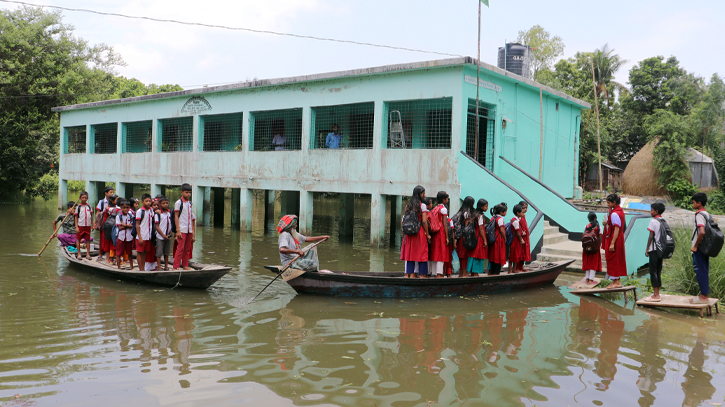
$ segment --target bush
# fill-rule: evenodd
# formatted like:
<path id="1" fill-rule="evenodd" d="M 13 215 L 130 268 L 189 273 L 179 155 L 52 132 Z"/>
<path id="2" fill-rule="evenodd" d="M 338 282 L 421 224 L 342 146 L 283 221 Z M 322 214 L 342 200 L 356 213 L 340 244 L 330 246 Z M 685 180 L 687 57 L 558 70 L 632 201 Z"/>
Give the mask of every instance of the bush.
<path id="1" fill-rule="evenodd" d="M 29 188 L 26 189 L 26 195 L 33 197 L 40 197 L 47 201 L 58 194 L 59 178 L 57 173 L 46 173 L 36 182 Z"/>
<path id="2" fill-rule="evenodd" d="M 672 258 L 664 261 L 662 277 L 663 283 L 663 290 L 671 293 L 685 295 L 698 295 L 700 291 L 694 272 L 690 248 L 692 237 L 692 230 L 688 229 L 678 228 L 673 230 L 676 242 L 676 249 Z M 725 293 L 725 250 L 718 257 L 710 259 L 710 296 L 714 298 L 722 298 Z"/>
<path id="3" fill-rule="evenodd" d="M 672 195 L 673 203 L 680 208 L 691 209 L 691 198 L 697 191 L 696 186 L 686 179 L 679 178 L 669 183 L 666 188 Z"/>
<path id="4" fill-rule="evenodd" d="M 86 185 L 85 181 L 77 181 L 69 180 L 68 183 L 68 190 L 71 191 L 81 191 L 85 190 Z"/>

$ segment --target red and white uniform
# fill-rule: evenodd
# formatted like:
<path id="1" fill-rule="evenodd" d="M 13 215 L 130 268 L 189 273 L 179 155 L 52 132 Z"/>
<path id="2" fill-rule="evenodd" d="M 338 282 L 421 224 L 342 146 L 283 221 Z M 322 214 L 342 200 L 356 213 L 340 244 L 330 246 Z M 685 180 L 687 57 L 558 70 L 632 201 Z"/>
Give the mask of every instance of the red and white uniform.
<path id="1" fill-rule="evenodd" d="M 488 259 L 488 246 L 484 246 L 484 237 L 480 235 L 480 229 L 481 227 L 485 228 L 486 224 L 485 217 L 482 213 L 477 219 L 475 217 L 472 222 L 475 222 L 475 232 L 477 239 L 477 244 L 476 248 L 468 252 L 468 257 L 478 259 Z"/>
<path id="2" fill-rule="evenodd" d="M 527 262 L 531 262 L 531 253 L 530 238 L 530 234 L 527 221 L 524 214 L 520 218 L 522 238 L 524 239 L 524 257 L 523 261 Z"/>
<path id="3" fill-rule="evenodd" d="M 443 222 L 443 218 L 448 216 L 447 208 L 442 204 L 438 204 L 428 215 L 432 217 L 436 216 L 440 219 L 442 228 L 439 232 L 432 234 L 429 256 L 429 261 L 448 263 L 451 259 L 451 254 L 446 244 L 447 235 L 445 226 L 448 221 Z"/>
<path id="4" fill-rule="evenodd" d="M 165 235 L 169 235 L 171 232 L 171 227 L 172 223 L 171 218 L 171 213 L 168 211 L 161 211 L 161 213 L 155 215 L 155 224 L 159 226 L 159 228 Z M 158 240 L 166 240 L 165 236 L 158 233 L 157 230 L 156 235 Z"/>
<path id="5" fill-rule="evenodd" d="M 594 253 L 589 253 L 582 251 L 582 271 L 594 270 L 596 272 L 602 272 L 602 261 L 600 252 Z M 601 233 L 599 226 L 594 227 L 594 233 L 599 236 Z M 591 223 L 587 225 L 585 230 L 591 228 Z"/>
<path id="6" fill-rule="evenodd" d="M 82 204 L 77 206 L 74 213 L 78 216 L 77 221 L 77 227 L 92 227 L 94 219 L 93 218 L 93 211 L 89 204 Z"/>
<path id="7" fill-rule="evenodd" d="M 505 226 L 505 223 L 503 217 L 499 215 L 495 215 L 490 221 L 495 222 L 496 226 L 496 240 L 493 244 L 489 244 L 489 262 L 504 265 L 506 262 L 506 238 L 505 233 L 501 233 L 500 229 Z"/>
<path id="8" fill-rule="evenodd" d="M 425 204 L 420 203 L 421 211 L 418 216 L 421 223 L 421 227 L 417 235 L 405 235 L 401 247 L 401 260 L 417 262 L 425 262 L 429 260 L 428 245 L 424 227 L 422 225 L 422 213 L 429 213 L 429 212 Z"/>
<path id="9" fill-rule="evenodd" d="M 151 244 L 150 240 L 152 236 L 154 223 L 154 212 L 152 208 L 146 209 L 142 207 L 136 213 L 136 221 L 138 221 L 137 232 L 137 239 L 136 248 L 137 252 L 151 252 Z"/>
<path id="10" fill-rule="evenodd" d="M 521 218 L 514 216 L 511 221 L 511 225 L 513 234 L 513 238 L 510 249 L 510 261 L 513 263 L 519 263 L 524 261 L 524 256 L 525 242 L 524 240 L 524 245 L 521 244 L 518 237 L 518 233 L 521 233 Z"/>
<path id="11" fill-rule="evenodd" d="M 607 274 L 612 277 L 622 277 L 627 276 L 627 270 L 623 227 L 625 220 L 625 215 L 620 205 L 610 210 L 606 217 L 605 222 L 604 238 L 603 246 L 607 263 Z M 614 227 L 619 226 L 619 235 L 614 245 L 614 252 L 608 250 L 614 238 Z"/>

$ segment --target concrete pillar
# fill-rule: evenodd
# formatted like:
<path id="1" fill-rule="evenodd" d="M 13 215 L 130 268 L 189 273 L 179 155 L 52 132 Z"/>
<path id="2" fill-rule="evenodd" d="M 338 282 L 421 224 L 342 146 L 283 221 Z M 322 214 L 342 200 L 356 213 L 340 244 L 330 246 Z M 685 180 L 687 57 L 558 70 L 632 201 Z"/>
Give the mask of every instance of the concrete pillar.
<path id="1" fill-rule="evenodd" d="M 313 193 L 308 191 L 302 190 L 299 194 L 299 229 L 300 233 L 305 234 L 309 234 L 312 232 L 313 218 Z"/>
<path id="2" fill-rule="evenodd" d="M 66 208 L 66 205 L 69 200 L 68 197 L 68 184 L 67 180 L 62 179 L 61 178 L 59 182 L 58 201 L 58 209 L 62 209 Z"/>
<path id="3" fill-rule="evenodd" d="M 211 226 L 211 187 L 203 187 L 203 209 L 202 226 Z"/>
<path id="4" fill-rule="evenodd" d="M 264 221 L 265 229 L 268 222 L 274 218 L 275 194 L 275 190 L 264 190 L 263 192 L 264 196 L 263 201 Z"/>
<path id="5" fill-rule="evenodd" d="M 379 246 L 384 242 L 385 223 L 386 201 L 385 196 L 378 193 L 373 193 L 371 196 L 371 204 L 370 239 L 371 246 Z"/>
<path id="6" fill-rule="evenodd" d="M 99 200 L 104 199 L 105 196 L 104 191 L 105 186 L 105 182 L 100 181 L 96 181 L 96 191 L 95 198 L 93 202 L 93 206 L 97 204 Z M 89 194 L 89 202 L 91 196 Z"/>
<path id="7" fill-rule="evenodd" d="M 252 232 L 253 211 L 254 199 L 253 190 L 246 188 L 241 188 L 239 191 L 239 203 L 238 207 L 240 219 L 240 230 L 244 232 Z"/>
<path id="8" fill-rule="evenodd" d="M 122 122 L 119 122 L 117 126 L 117 140 L 116 153 L 120 155 L 121 154 L 125 152 L 125 148 L 124 125 Z M 120 196 L 124 196 L 119 194 L 117 190 L 116 194 Z"/>
<path id="9" fill-rule="evenodd" d="M 350 193 L 340 193 L 339 210 L 339 237 L 348 237 L 353 236 L 354 218 L 354 194 Z"/>
<path id="10" fill-rule="evenodd" d="M 97 185 L 95 181 L 86 181 L 85 190 L 88 194 L 88 202 L 91 206 L 95 206 L 96 205 L 98 201 L 97 196 L 98 196 Z"/>
<path id="11" fill-rule="evenodd" d="M 453 216 L 456 212 L 457 213 L 460 208 L 462 203 L 460 195 L 460 192 L 448 191 L 450 200 L 449 205 L 449 217 Z"/>
<path id="12" fill-rule="evenodd" d="M 400 231 L 401 217 L 402 209 L 402 196 L 398 195 L 390 196 L 391 205 L 390 214 L 391 223 L 390 224 L 390 241 L 392 247 L 398 242 L 398 235 Z"/>
<path id="13" fill-rule="evenodd" d="M 162 191 L 162 186 L 158 184 L 153 183 L 151 184 L 150 185 L 150 194 L 154 197 L 159 194 L 164 195 L 165 195 Z"/>
<path id="14" fill-rule="evenodd" d="M 237 188 L 231 188 L 231 223 L 232 227 L 239 226 L 240 224 L 240 208 L 241 210 L 240 197 L 241 189 Z"/>
<path id="15" fill-rule="evenodd" d="M 205 187 L 198 185 L 192 185 L 192 208 L 194 209 L 197 220 L 197 225 L 203 225 L 204 211 L 204 201 Z"/>
<path id="16" fill-rule="evenodd" d="M 280 217 L 285 215 L 292 214 L 299 216 L 299 207 L 300 193 L 296 191 L 281 191 L 280 198 L 281 208 L 281 212 Z"/>
<path id="17" fill-rule="evenodd" d="M 213 222 L 215 227 L 220 227 L 220 228 L 224 226 L 224 197 L 225 189 L 223 188 L 215 187 L 210 189 L 212 189 L 214 193 L 214 217 Z"/>
<path id="18" fill-rule="evenodd" d="M 123 183 L 123 182 L 118 181 L 116 182 L 117 188 L 115 192 L 119 197 L 128 198 L 132 196 L 133 192 L 133 188 L 132 184 Z"/>

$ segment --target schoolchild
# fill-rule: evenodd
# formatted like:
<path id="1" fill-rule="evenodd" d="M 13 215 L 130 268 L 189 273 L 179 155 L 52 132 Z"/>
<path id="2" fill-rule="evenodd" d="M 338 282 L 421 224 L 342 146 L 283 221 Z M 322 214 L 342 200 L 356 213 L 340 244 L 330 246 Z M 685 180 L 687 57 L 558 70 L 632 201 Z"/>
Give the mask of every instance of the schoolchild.
<path id="1" fill-rule="evenodd" d="M 116 204 L 119 200 L 117 195 L 113 194 L 108 197 L 108 205 L 104 212 L 104 218 L 103 222 L 105 223 L 107 219 L 114 219 L 122 211 Z M 104 249 L 108 254 L 108 262 L 113 263 L 115 255 L 115 247 L 112 240 L 105 239 L 105 232 L 102 228 L 101 235 L 106 241 L 106 245 Z"/>
<path id="2" fill-rule="evenodd" d="M 514 215 L 511 220 L 511 226 L 513 234 L 513 239 L 511 245 L 509 259 L 509 272 L 512 274 L 523 272 L 525 244 L 525 241 L 522 234 L 521 221 L 521 216 L 524 208 L 519 204 L 514 206 L 513 211 Z"/>
<path id="3" fill-rule="evenodd" d="M 136 219 L 135 217 L 137 235 L 136 242 L 137 259 L 140 271 L 146 270 L 146 259 L 147 255 L 155 256 L 155 251 L 151 253 L 151 243 L 154 221 L 154 215 L 152 207 L 151 209 L 152 201 L 150 194 L 143 194 L 141 200 L 143 207 L 136 212 Z"/>
<path id="4" fill-rule="evenodd" d="M 505 203 L 502 203 L 495 206 L 491 211 L 492 217 L 491 222 L 494 222 L 496 230 L 496 239 L 493 245 L 489 245 L 489 255 L 490 269 L 489 274 L 494 275 L 500 274 L 501 269 L 506 262 L 506 237 L 504 217 L 507 215 L 507 207 Z"/>
<path id="5" fill-rule="evenodd" d="M 135 219 L 135 214 L 138 209 L 139 209 L 140 205 L 139 199 L 134 197 L 130 197 L 129 201 L 131 205 L 129 212 Z"/>
<path id="6" fill-rule="evenodd" d="M 96 207 L 97 214 L 96 217 L 95 230 L 102 230 L 103 226 L 103 218 L 105 215 L 105 211 L 108 205 L 108 198 L 116 193 L 113 187 L 108 186 L 104 188 L 104 198 L 99 201 Z"/>
<path id="7" fill-rule="evenodd" d="M 523 250 L 524 258 L 524 262 L 531 262 L 531 254 L 530 235 L 526 215 L 529 206 L 526 201 L 520 201 L 519 203 L 522 207 L 521 217 L 519 217 L 520 221 L 521 233 L 524 240 L 524 252 Z"/>
<path id="8" fill-rule="evenodd" d="M 90 261 L 91 260 L 90 251 L 91 230 L 93 226 L 94 219 L 93 218 L 93 209 L 88 203 L 88 192 L 82 191 L 79 197 L 80 203 L 76 208 L 74 216 L 75 222 L 76 237 L 77 259 L 81 261 L 80 243 L 84 238 L 87 243 L 86 246 L 86 259 Z"/>
<path id="9" fill-rule="evenodd" d="M 192 191 L 191 185 L 186 183 L 181 186 L 181 198 L 175 202 L 173 215 L 176 228 L 176 241 L 178 245 L 174 253 L 173 269 L 178 269 L 182 266 L 184 270 L 190 270 L 188 265 L 191 252 L 192 243 L 195 241 L 195 233 L 196 229 L 193 220 L 192 205 L 191 201 Z"/>
<path id="10" fill-rule="evenodd" d="M 439 191 L 436 198 L 437 204 L 430 213 L 431 219 L 436 219 L 440 222 L 441 228 L 438 232 L 432 235 L 429 255 L 429 259 L 431 263 L 431 274 L 435 275 L 435 279 L 444 277 L 445 271 L 445 264 L 451 260 L 451 254 L 448 248 L 449 243 L 448 232 L 449 228 L 448 215 L 448 210 L 446 206 L 450 201 L 449 195 L 444 191 Z"/>
<path id="11" fill-rule="evenodd" d="M 609 210 L 605 218 L 604 231 L 603 247 L 607 264 L 607 274 L 613 282 L 606 288 L 610 289 L 622 287 L 621 278 L 627 276 L 627 271 L 625 247 L 624 236 L 623 230 L 625 225 L 625 215 L 620 205 L 621 201 L 620 197 L 615 194 L 611 194 L 605 199 Z"/>
<path id="12" fill-rule="evenodd" d="M 473 197 L 467 196 L 463 201 L 462 205 L 458 212 L 453 217 L 454 225 L 462 229 L 472 221 L 475 201 Z M 456 253 L 459 259 L 460 268 L 459 271 L 459 277 L 464 277 L 469 276 L 468 271 L 468 250 L 464 247 L 462 238 L 459 236 L 454 244 Z"/>
<path id="13" fill-rule="evenodd" d="M 158 266 L 156 270 L 160 270 L 162 256 L 165 264 L 164 270 L 168 270 L 168 259 L 170 254 L 171 244 L 171 214 L 169 210 L 169 202 L 168 198 L 161 196 L 158 201 L 159 203 L 159 212 L 155 216 L 155 227 L 157 240 L 156 243 L 156 259 Z"/>
<path id="14" fill-rule="evenodd" d="M 121 208 L 121 212 L 116 217 L 116 224 L 118 231 L 116 249 L 116 262 L 119 269 L 121 268 L 124 257 L 128 255 L 131 271 L 133 268 L 133 257 L 130 256 L 134 245 L 134 240 L 131 231 L 135 220 L 130 213 L 130 202 L 125 200 L 120 202 Z"/>
<path id="15" fill-rule="evenodd" d="M 598 249 L 596 253 L 588 253 L 583 250 L 582 253 L 582 269 L 585 273 L 586 283 L 592 285 L 595 281 L 595 274 L 602 271 L 602 263 L 601 254 Z M 589 222 L 585 228 L 585 232 L 593 232 L 601 241 L 601 231 L 597 216 L 595 212 L 589 212 L 588 217 Z"/>
<path id="16" fill-rule="evenodd" d="M 661 203 L 652 203 L 650 213 L 653 219 L 649 223 L 648 227 L 649 235 L 645 254 L 649 260 L 649 269 L 651 285 L 653 288 L 654 294 L 644 299 L 645 301 L 660 302 L 661 298 L 659 293 L 661 285 L 661 273 L 663 265 L 663 259 L 657 254 L 655 242 L 660 234 L 661 222 L 664 222 L 661 215 L 665 212 L 665 205 Z"/>
<path id="17" fill-rule="evenodd" d="M 147 254 L 146 259 L 145 270 L 158 270 L 159 265 L 157 261 L 155 256 L 156 252 L 156 244 L 157 240 L 155 234 L 156 234 L 155 227 L 155 216 L 160 213 L 158 199 L 152 197 L 152 203 L 151 207 L 152 211 L 151 215 L 152 219 L 152 230 L 150 234 L 151 236 L 150 242 L 151 242 L 149 251 Z"/>
<path id="18" fill-rule="evenodd" d="M 704 303 L 709 303 L 709 257 L 699 251 L 699 247 L 705 235 L 705 223 L 709 220 L 710 216 L 706 210 L 706 206 L 708 198 L 706 194 L 700 192 L 693 195 L 691 199 L 693 208 L 696 211 L 691 249 L 694 269 L 696 277 L 700 290 L 700 294 L 697 298 L 690 299 L 690 302 L 695 304 Z"/>
<path id="19" fill-rule="evenodd" d="M 476 206 L 476 210 L 473 213 L 471 220 L 474 224 L 475 232 L 477 240 L 477 244 L 476 248 L 468 252 L 467 270 L 469 274 L 473 276 L 476 275 L 480 276 L 484 274 L 485 259 L 488 259 L 488 244 L 485 229 L 487 222 L 485 214 L 489 206 L 487 200 L 483 199 L 479 199 Z"/>
<path id="20" fill-rule="evenodd" d="M 404 216 L 417 216 L 422 228 L 414 235 L 406 235 L 401 246 L 401 260 L 405 261 L 406 268 L 405 272 L 407 278 L 422 276 L 428 276 L 428 245 L 431 238 L 429 227 L 428 217 L 429 211 L 423 202 L 426 198 L 425 193 L 425 189 L 419 185 L 414 188 L 412 195 L 404 210 Z"/>
<path id="21" fill-rule="evenodd" d="M 55 232 L 58 222 L 62 222 L 62 226 L 58 234 L 56 231 L 55 235 L 58 239 L 62 247 L 75 246 L 75 225 L 74 210 L 75 202 L 73 201 L 68 202 L 66 212 L 58 216 L 53 222 L 53 229 Z"/>

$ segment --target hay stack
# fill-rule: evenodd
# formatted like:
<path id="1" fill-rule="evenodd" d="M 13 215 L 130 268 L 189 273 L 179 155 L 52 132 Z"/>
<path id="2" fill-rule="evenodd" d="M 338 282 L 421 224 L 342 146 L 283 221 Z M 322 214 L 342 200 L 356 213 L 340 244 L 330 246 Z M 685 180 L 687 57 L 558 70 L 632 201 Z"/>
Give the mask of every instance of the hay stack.
<path id="1" fill-rule="evenodd" d="M 667 195 L 667 191 L 659 186 L 658 181 L 658 172 L 655 168 L 653 162 L 653 152 L 658 139 L 655 139 L 646 144 L 631 160 L 627 166 L 623 174 L 622 185 L 623 193 L 628 195 L 643 196 L 660 196 Z"/>

